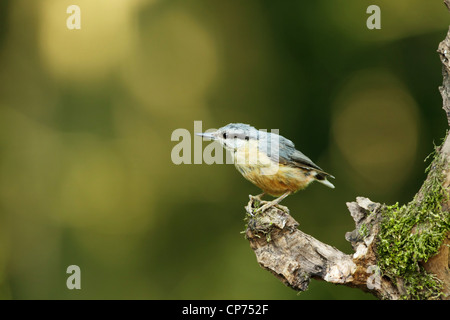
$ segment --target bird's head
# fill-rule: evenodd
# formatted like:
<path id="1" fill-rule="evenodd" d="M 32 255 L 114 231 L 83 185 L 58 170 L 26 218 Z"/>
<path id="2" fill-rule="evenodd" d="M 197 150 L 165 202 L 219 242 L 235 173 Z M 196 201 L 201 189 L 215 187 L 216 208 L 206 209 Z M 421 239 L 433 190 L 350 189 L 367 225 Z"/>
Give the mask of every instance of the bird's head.
<path id="1" fill-rule="evenodd" d="M 235 151 L 240 148 L 244 147 L 253 141 L 257 141 L 259 137 L 259 131 L 255 128 L 247 124 L 237 123 L 231 123 L 213 132 L 197 133 L 195 134 L 205 138 L 219 142 L 223 147 L 231 151 Z"/>

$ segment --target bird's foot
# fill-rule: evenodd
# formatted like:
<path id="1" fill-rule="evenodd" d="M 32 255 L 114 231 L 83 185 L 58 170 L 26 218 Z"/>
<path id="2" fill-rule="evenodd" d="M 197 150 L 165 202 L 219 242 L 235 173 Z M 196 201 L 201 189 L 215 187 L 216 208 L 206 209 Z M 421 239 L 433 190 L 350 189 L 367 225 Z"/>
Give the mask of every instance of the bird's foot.
<path id="1" fill-rule="evenodd" d="M 255 215 L 256 214 L 260 212 L 263 212 L 273 206 L 278 204 L 280 202 L 276 200 L 278 199 L 276 199 L 272 201 L 267 203 L 260 207 L 255 211 Z"/>
<path id="2" fill-rule="evenodd" d="M 264 211 L 273 206 L 278 204 L 280 202 L 276 200 L 278 199 L 272 200 L 274 201 L 268 202 L 264 201 L 264 205 L 261 206 L 262 199 L 261 201 L 260 196 L 261 195 L 255 196 L 249 195 L 250 200 L 245 208 L 247 213 L 251 216 L 253 217 L 259 213 Z"/>
<path id="3" fill-rule="evenodd" d="M 292 192 L 288 191 L 282 195 L 274 200 L 265 204 L 257 209 L 255 212 L 255 214 L 260 213 L 258 212 L 263 212 L 269 208 L 273 206 L 278 204 Z"/>

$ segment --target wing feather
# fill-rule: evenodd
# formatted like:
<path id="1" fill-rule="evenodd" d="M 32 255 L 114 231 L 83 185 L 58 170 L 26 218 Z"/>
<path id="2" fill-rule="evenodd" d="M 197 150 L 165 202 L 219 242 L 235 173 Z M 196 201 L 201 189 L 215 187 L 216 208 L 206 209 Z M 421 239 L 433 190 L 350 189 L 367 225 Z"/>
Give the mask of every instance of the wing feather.
<path id="1" fill-rule="evenodd" d="M 264 132 L 260 137 L 260 148 L 266 148 L 268 154 L 271 160 L 289 166 L 303 168 L 307 170 L 313 170 L 324 176 L 323 178 L 329 177 L 334 178 L 332 175 L 324 171 L 317 165 L 308 157 L 298 150 L 295 147 L 294 143 L 290 140 L 274 133 L 268 134 Z M 277 145 L 278 143 L 278 152 L 272 152 L 272 148 Z"/>

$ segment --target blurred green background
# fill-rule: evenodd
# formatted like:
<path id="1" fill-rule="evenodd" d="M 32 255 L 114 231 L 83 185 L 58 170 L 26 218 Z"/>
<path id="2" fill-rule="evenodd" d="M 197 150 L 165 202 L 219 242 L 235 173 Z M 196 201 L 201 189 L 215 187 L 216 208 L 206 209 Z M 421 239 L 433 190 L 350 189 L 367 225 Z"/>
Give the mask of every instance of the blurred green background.
<path id="1" fill-rule="evenodd" d="M 260 129 L 277 129 L 322 168 L 336 176 L 335 191 L 316 184 L 284 201 L 303 231 L 350 254 L 352 250 L 343 235 L 355 227 L 344 203 L 364 195 L 377 202 L 409 202 L 424 180 L 425 158 L 444 135 L 447 126 L 438 87 L 442 82 L 440 61 L 435 49 L 447 33 L 450 17 L 442 1 L 404 0 L 386 1 L 336 0 L 304 1 L 208 0 L 194 1 L 144 0 L 0 0 L 0 299 L 372 299 L 370 293 L 312 280 L 309 290 L 298 295 L 258 265 L 254 255 L 241 232 L 244 228 L 244 208 L 249 196 L 261 191 L 241 177 L 232 165 L 172 164 L 171 149 L 179 142 L 170 140 L 173 130 L 183 127 L 193 133 L 194 120 L 202 121 L 204 130 L 235 122 L 249 123 Z M 66 289 L 66 268 L 73 264 L 81 267 L 81 290 Z M 73 3 L 81 7 L 81 30 L 68 30 L 66 8 Z M 373 3 L 381 7 L 381 30 L 368 30 L 366 8 Z"/>

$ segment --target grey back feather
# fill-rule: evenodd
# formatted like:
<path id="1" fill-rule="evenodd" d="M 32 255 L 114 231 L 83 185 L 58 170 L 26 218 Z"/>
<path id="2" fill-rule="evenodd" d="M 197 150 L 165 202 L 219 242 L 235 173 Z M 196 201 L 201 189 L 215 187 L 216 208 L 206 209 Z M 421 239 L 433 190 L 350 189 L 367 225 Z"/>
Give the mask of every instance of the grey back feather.
<path id="1" fill-rule="evenodd" d="M 308 169 L 313 169 L 320 172 L 325 176 L 331 176 L 313 162 L 311 159 L 295 148 L 295 144 L 290 140 L 282 136 L 275 133 L 268 133 L 263 131 L 259 131 L 259 148 L 266 151 L 266 153 L 272 161 L 277 162 L 281 164 Z"/>

